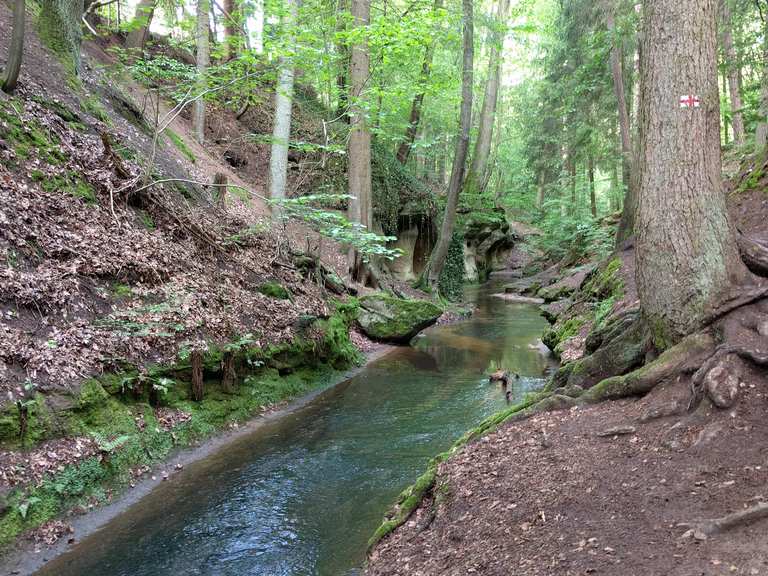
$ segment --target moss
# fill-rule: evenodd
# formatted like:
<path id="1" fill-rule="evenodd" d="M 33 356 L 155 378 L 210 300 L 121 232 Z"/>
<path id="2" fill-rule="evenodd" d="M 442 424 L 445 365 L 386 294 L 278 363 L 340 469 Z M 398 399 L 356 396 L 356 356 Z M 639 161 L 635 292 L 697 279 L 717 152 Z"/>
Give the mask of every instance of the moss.
<path id="1" fill-rule="evenodd" d="M 51 176 L 47 176 L 42 182 L 42 188 L 48 192 L 65 192 L 70 194 L 75 197 L 83 199 L 87 204 L 93 204 L 97 202 L 94 188 L 78 174 L 73 171 L 68 171 L 63 174 Z"/>
<path id="2" fill-rule="evenodd" d="M 444 311 L 431 301 L 412 299 L 402 299 L 383 293 L 378 293 L 366 296 L 360 299 L 361 310 L 358 319 L 367 335 L 375 339 L 396 341 L 409 340 L 420 330 L 434 322 Z"/>
<path id="3" fill-rule="evenodd" d="M 620 300 L 624 294 L 624 283 L 620 273 L 622 262 L 619 257 L 614 257 L 601 267 L 585 285 L 584 289 L 591 298 L 597 300 L 603 300 L 612 297 L 616 300 Z"/>
<path id="4" fill-rule="evenodd" d="M 276 281 L 268 281 L 261 284 L 257 289 L 260 293 L 275 299 L 288 300 L 292 299 L 289 291 Z"/>
<path id="5" fill-rule="evenodd" d="M 189 148 L 181 137 L 172 130 L 168 128 L 164 131 L 166 135 L 170 141 L 192 164 L 196 164 L 196 159 L 193 153 Z"/>
<path id="6" fill-rule="evenodd" d="M 40 0 L 41 7 L 37 20 L 37 26 L 40 39 L 55 53 L 62 58 L 63 64 L 76 75 L 80 67 L 80 46 L 82 38 L 81 21 L 83 6 L 82 1 L 74 0 Z"/>
<path id="7" fill-rule="evenodd" d="M 64 163 L 66 158 L 59 145 L 60 141 L 56 135 L 49 132 L 41 125 L 37 121 L 27 122 L 22 121 L 21 111 L 24 107 L 16 98 L 0 102 L 0 137 L 12 148 L 19 159 L 26 160 L 35 157 L 51 165 L 60 165 Z"/>
<path id="8" fill-rule="evenodd" d="M 110 287 L 110 291 L 113 297 L 118 299 L 125 298 L 132 296 L 132 290 L 130 286 L 125 284 L 115 283 Z"/>
<path id="9" fill-rule="evenodd" d="M 585 323 L 587 319 L 582 316 L 574 316 L 560 323 L 558 323 L 542 335 L 542 341 L 546 346 L 559 355 L 560 351 L 559 346 L 568 339 L 578 334 L 581 328 Z"/>
<path id="10" fill-rule="evenodd" d="M 108 114 L 105 107 L 97 96 L 93 94 L 90 94 L 81 98 L 81 105 L 84 110 L 89 113 L 98 120 L 108 125 L 113 124 Z"/>
<path id="11" fill-rule="evenodd" d="M 405 522 L 433 487 L 437 477 L 438 466 L 451 457 L 466 444 L 496 429 L 502 424 L 519 413 L 550 396 L 550 393 L 531 393 L 523 401 L 485 419 L 476 427 L 468 431 L 452 445 L 450 449 L 432 458 L 428 464 L 425 472 L 417 479 L 415 483 L 404 490 L 399 496 L 393 508 L 368 541 L 368 547 L 369 551 L 383 538 Z"/>
<path id="12" fill-rule="evenodd" d="M 464 235 L 457 231 L 453 234 L 448 250 L 445 263 L 440 275 L 438 283 L 439 291 L 441 295 L 451 302 L 456 302 L 462 299 L 463 293 L 463 289 L 465 269 L 464 254 L 463 248 L 464 244 Z"/>
<path id="13" fill-rule="evenodd" d="M 26 434 L 22 441 L 20 434 L 20 423 L 18 407 L 13 403 L 7 404 L 0 412 L 0 446 L 7 448 L 17 448 L 29 446 L 52 435 L 55 422 L 52 414 L 45 401 L 44 396 L 37 394 L 34 398 L 27 402 L 27 427 Z"/>

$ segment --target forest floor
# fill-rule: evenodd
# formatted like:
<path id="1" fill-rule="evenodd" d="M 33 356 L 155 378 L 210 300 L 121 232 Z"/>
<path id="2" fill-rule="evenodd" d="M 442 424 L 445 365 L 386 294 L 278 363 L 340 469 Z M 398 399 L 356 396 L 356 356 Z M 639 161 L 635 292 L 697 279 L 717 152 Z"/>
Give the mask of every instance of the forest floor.
<path id="1" fill-rule="evenodd" d="M 742 376 L 738 403 L 723 411 L 706 401 L 693 413 L 663 418 L 647 418 L 657 407 L 688 398 L 688 390 L 670 383 L 657 387 L 645 397 L 605 402 L 535 415 L 528 419 L 508 423 L 467 445 L 439 466 L 434 486 L 408 520 L 373 548 L 366 569 L 367 576 L 488 575 L 573 575 L 601 574 L 621 576 L 768 575 L 768 519 L 744 525 L 707 537 L 686 525 L 721 517 L 768 501 L 768 381 L 765 371 L 751 366 Z M 750 191 L 729 184 L 729 207 L 737 229 L 760 242 L 768 240 L 768 199 L 765 182 L 754 177 Z M 636 301 L 633 261 L 623 256 L 624 300 L 615 306 L 632 306 Z"/>

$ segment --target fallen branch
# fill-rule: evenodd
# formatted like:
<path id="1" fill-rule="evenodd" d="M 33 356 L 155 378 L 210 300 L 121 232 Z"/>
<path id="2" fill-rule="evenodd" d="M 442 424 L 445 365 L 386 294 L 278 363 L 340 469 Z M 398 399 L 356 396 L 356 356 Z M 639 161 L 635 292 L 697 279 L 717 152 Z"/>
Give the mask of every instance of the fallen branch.
<path id="1" fill-rule="evenodd" d="M 768 502 L 762 502 L 751 507 L 714 519 L 695 521 L 697 522 L 679 524 L 680 527 L 686 527 L 690 529 L 682 536 L 687 537 L 692 536 L 697 539 L 706 539 L 706 537 L 716 534 L 738 527 L 746 525 L 768 518 Z"/>

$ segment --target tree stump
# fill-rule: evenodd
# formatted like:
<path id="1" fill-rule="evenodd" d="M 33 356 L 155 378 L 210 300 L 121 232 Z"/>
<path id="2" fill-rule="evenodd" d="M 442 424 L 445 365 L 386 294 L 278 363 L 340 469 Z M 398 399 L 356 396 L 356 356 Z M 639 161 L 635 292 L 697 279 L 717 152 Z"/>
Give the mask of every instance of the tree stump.
<path id="1" fill-rule="evenodd" d="M 192 351 L 191 360 L 192 373 L 191 392 L 191 396 L 194 401 L 200 402 L 203 398 L 203 361 L 202 352 L 198 350 Z"/>
<path id="2" fill-rule="evenodd" d="M 213 184 L 215 185 L 215 189 L 217 201 L 217 209 L 226 210 L 226 199 L 228 179 L 225 174 L 218 172 L 214 175 Z"/>

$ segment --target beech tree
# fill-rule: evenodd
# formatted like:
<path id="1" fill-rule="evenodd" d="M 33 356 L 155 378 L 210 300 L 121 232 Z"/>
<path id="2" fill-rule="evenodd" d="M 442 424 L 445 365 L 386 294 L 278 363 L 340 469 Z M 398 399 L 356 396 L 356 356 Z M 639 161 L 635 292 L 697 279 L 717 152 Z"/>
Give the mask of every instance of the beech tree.
<path id="1" fill-rule="evenodd" d="M 41 0 L 38 22 L 38 31 L 41 38 L 49 47 L 71 65 L 75 73 L 79 73 L 81 61 L 80 54 L 80 48 L 82 40 L 82 30 L 83 0 Z"/>
<path id="2" fill-rule="evenodd" d="M 366 115 L 366 108 L 364 104 L 364 91 L 370 75 L 370 59 L 367 40 L 363 31 L 351 48 L 350 63 L 350 82 L 349 105 L 350 132 L 348 150 L 348 192 L 350 196 L 348 208 L 348 217 L 351 222 L 361 224 L 371 230 L 373 225 L 371 166 L 371 136 Z M 364 29 L 370 22 L 370 0 L 351 0 L 351 11 L 354 28 Z M 357 280 L 363 280 L 364 266 L 361 255 L 352 247 L 349 254 L 349 267 L 351 276 Z"/>
<path id="3" fill-rule="evenodd" d="M 148 37 L 156 6 L 158 0 L 140 0 L 136 7 L 134 18 L 130 25 L 130 31 L 126 39 L 126 48 L 133 52 L 128 56 L 133 59 L 140 54 L 143 50 Z"/>
<path id="4" fill-rule="evenodd" d="M 279 200 L 286 198 L 287 169 L 288 165 L 288 153 L 290 141 L 291 119 L 294 85 L 294 65 L 291 53 L 295 39 L 294 27 L 298 21 L 299 0 L 287 0 L 289 14 L 285 24 L 287 31 L 286 53 L 280 58 L 278 78 L 275 94 L 275 107 L 270 162 L 270 199 Z M 279 217 L 280 213 L 279 208 L 275 207 L 272 212 L 275 217 Z"/>
<path id="5" fill-rule="evenodd" d="M 13 17 L 11 42 L 6 67 L 0 80 L 0 86 L 5 93 L 12 93 L 16 87 L 22 62 L 25 30 L 25 0 L 14 0 Z"/>
<path id="6" fill-rule="evenodd" d="M 722 186 L 717 68 L 716 0 L 697 0 L 683 4 L 672 0 L 650 0 L 644 4 L 644 34 L 641 52 L 639 188 L 637 223 L 637 281 L 641 306 L 657 345 L 662 348 L 674 343 L 699 328 L 713 312 L 730 286 L 741 281 L 746 275 L 729 223 Z"/>
<path id="7" fill-rule="evenodd" d="M 490 48 L 488 72 L 480 115 L 478 132 L 471 164 L 465 182 L 466 191 L 470 193 L 482 193 L 485 187 L 496 113 L 501 74 L 503 46 L 505 35 L 507 14 L 509 9 L 509 0 L 499 0 L 496 18 L 493 24 L 494 28 L 490 37 Z"/>
<path id="8" fill-rule="evenodd" d="M 421 282 L 433 287 L 437 286 L 438 281 L 444 265 L 455 227 L 457 207 L 462 184 L 469 145 L 471 124 L 474 50 L 473 0 L 462 0 L 463 28 L 463 45 L 461 99 L 459 129 L 449 184 L 446 197 L 446 205 L 438 239 L 426 267 L 422 274 Z"/>
<path id="9" fill-rule="evenodd" d="M 193 127 L 195 138 L 200 144 L 204 143 L 205 137 L 205 119 L 206 115 L 205 100 L 202 94 L 207 86 L 207 73 L 210 62 L 209 29 L 209 10 L 210 4 L 209 0 L 197 0 L 197 17 L 196 40 L 197 52 L 196 56 L 197 74 L 197 84 L 198 98 L 194 101 L 193 114 Z"/>

